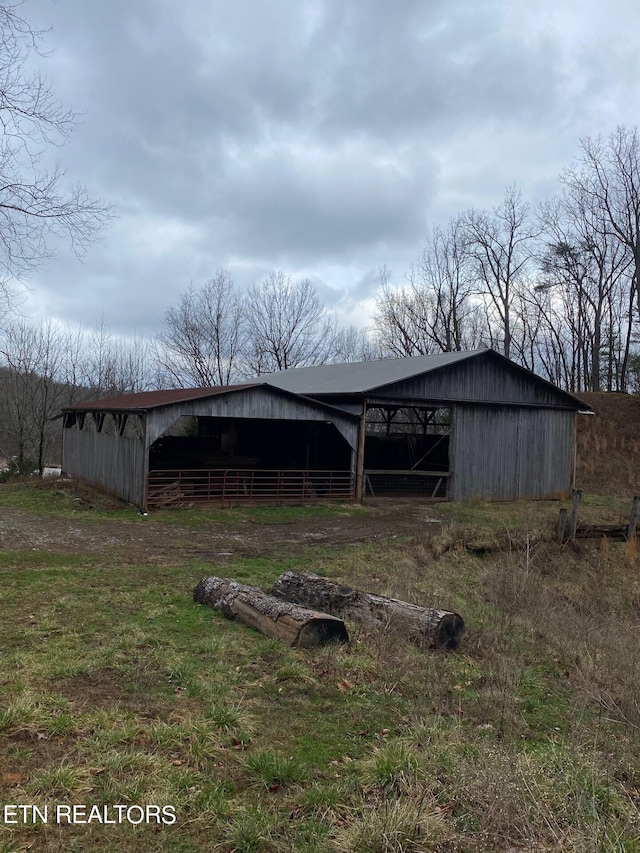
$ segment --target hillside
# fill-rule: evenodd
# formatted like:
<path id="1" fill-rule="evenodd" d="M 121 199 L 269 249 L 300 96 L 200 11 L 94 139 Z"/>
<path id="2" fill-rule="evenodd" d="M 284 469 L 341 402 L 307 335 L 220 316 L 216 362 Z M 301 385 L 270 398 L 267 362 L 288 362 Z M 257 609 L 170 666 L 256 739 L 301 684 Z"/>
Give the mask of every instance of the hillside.
<path id="1" fill-rule="evenodd" d="M 10 372 L 7 368 L 0 366 L 0 458 L 16 457 L 20 451 L 19 442 L 21 438 L 24 443 L 23 450 L 26 462 L 25 471 L 30 472 L 37 463 L 40 438 L 39 422 L 42 412 L 42 387 L 37 375 L 19 376 Z M 44 450 L 45 464 L 56 465 L 61 462 L 62 444 L 61 421 L 58 417 L 62 406 L 96 395 L 84 386 L 53 382 L 48 387 L 48 417 Z"/>
<path id="2" fill-rule="evenodd" d="M 576 485 L 587 493 L 604 495 L 631 496 L 640 493 L 640 396 L 615 393 L 600 392 L 596 393 L 582 393 L 578 396 L 594 409 L 596 416 L 578 416 L 577 471 Z"/>

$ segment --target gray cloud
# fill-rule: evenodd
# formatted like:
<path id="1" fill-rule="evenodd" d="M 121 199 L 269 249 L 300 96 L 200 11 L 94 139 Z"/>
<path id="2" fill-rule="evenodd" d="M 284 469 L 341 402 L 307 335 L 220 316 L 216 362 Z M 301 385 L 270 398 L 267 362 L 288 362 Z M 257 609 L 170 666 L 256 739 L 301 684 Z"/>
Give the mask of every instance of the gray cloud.
<path id="1" fill-rule="evenodd" d="M 99 313 L 118 330 L 155 330 L 168 304 L 192 281 L 201 283 L 220 265 L 230 265 L 245 286 L 274 267 L 315 277 L 349 317 L 370 304 L 379 265 L 385 263 L 399 276 L 415 261 L 431 224 L 467 207 L 497 205 L 506 185 L 516 181 L 533 202 L 552 190 L 557 174 L 576 151 L 580 135 L 611 132 L 616 123 L 634 124 L 638 103 L 638 63 L 633 36 L 640 12 L 629 0 L 613 0 L 612 15 L 601 13 L 599 4 L 572 0 L 566 8 L 547 0 L 533 6 L 521 0 L 476 0 L 388 3 L 377 0 L 305 0 L 301 3 L 210 0 L 114 0 L 110 4 L 68 0 L 27 0 L 22 12 L 39 27 L 53 27 L 44 44 L 53 54 L 42 63 L 62 101 L 85 113 L 82 126 L 68 147 L 54 153 L 68 165 L 70 177 L 111 201 L 121 216 L 80 266 L 62 245 L 57 259 L 32 279 L 30 309 L 92 324 Z"/>

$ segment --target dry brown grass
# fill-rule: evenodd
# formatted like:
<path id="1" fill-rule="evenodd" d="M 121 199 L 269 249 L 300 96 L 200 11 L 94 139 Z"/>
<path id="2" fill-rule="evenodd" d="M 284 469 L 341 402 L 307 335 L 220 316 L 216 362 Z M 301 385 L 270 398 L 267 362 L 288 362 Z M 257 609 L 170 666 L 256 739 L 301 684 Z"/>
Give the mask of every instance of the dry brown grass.
<path id="1" fill-rule="evenodd" d="M 580 393 L 580 397 L 594 409 L 595 416 L 578 416 L 577 487 L 593 494 L 624 496 L 629 497 L 640 493 L 640 396 L 615 393 Z"/>

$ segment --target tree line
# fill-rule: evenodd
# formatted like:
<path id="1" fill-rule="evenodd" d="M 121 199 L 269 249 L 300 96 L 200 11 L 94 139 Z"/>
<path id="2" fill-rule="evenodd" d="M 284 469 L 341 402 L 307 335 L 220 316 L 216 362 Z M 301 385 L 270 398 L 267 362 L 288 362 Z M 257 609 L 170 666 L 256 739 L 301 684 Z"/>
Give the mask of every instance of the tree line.
<path id="1" fill-rule="evenodd" d="M 640 317 L 640 138 L 637 130 L 620 127 L 607 140 L 586 138 L 581 143 L 579 157 L 560 175 L 560 192 L 534 210 L 515 187 L 508 188 L 502 203 L 490 211 L 471 209 L 455 215 L 445 227 L 435 227 L 420 258 L 401 286 L 394 286 L 385 270 L 372 330 L 381 349 L 398 356 L 467 349 L 488 345 L 569 391 L 639 391 L 638 328 Z"/>
<path id="2" fill-rule="evenodd" d="M 575 161 L 561 174 L 559 192 L 534 209 L 515 186 L 508 187 L 500 204 L 491 210 L 468 209 L 453 216 L 445 226 L 434 226 L 421 254 L 400 283 L 383 267 L 374 312 L 367 328 L 342 327 L 334 314 L 323 306 L 313 283 L 275 271 L 245 294 L 239 293 L 229 272 L 222 269 L 200 289 L 190 288 L 165 315 L 163 328 L 151 346 L 157 375 L 167 384 L 225 384 L 262 373 L 314 364 L 468 350 L 489 346 L 568 391 L 640 391 L 640 356 L 638 333 L 640 318 L 640 139 L 637 130 L 620 127 L 607 139 L 583 139 Z"/>
<path id="3" fill-rule="evenodd" d="M 640 139 L 637 129 L 618 128 L 608 139 L 583 139 L 575 161 L 561 174 L 559 192 L 534 209 L 515 186 L 508 187 L 500 204 L 491 210 L 468 209 L 453 216 L 446 225 L 434 227 L 421 254 L 401 282 L 394 281 L 388 269 L 382 268 L 374 313 L 367 329 L 342 328 L 334 314 L 324 308 L 312 283 L 277 272 L 242 296 L 224 269 L 200 289 L 190 288 L 164 317 L 163 329 L 154 342 L 154 355 L 168 383 L 219 384 L 265 372 L 320 363 L 409 356 L 490 346 L 568 391 L 638 391 L 640 384 L 639 324 L 640 316 Z"/>
<path id="4" fill-rule="evenodd" d="M 0 378 L 4 390 L 0 415 L 0 455 L 11 455 L 17 468 L 42 467 L 61 432 L 56 418 L 62 406 L 80 400 L 160 388 L 227 385 L 266 373 L 304 366 L 475 349 L 489 346 L 568 391 L 640 391 L 640 350 L 637 342 L 640 317 L 640 138 L 637 130 L 620 127 L 607 139 L 583 139 L 578 158 L 560 177 L 560 192 L 534 209 L 514 186 L 508 187 L 500 204 L 491 210 L 470 209 L 433 228 L 418 259 L 400 283 L 383 267 L 373 315 L 367 327 L 344 326 L 335 312 L 325 307 L 313 282 L 276 269 L 248 290 L 241 289 L 228 269 L 220 269 L 201 286 L 190 285 L 166 311 L 159 331 L 153 337 L 125 340 L 114 336 L 102 321 L 92 331 L 64 328 L 51 321 L 37 324 L 6 312 L 0 336 Z"/>

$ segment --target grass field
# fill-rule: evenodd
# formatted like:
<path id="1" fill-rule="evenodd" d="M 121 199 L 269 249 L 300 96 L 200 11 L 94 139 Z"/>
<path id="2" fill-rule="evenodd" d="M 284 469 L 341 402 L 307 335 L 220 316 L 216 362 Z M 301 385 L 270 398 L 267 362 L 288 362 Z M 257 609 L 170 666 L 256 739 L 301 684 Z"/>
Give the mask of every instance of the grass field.
<path id="1" fill-rule="evenodd" d="M 219 851 L 223 853 L 444 851 L 640 851 L 640 563 L 633 543 L 593 541 L 574 548 L 553 542 L 558 503 L 436 505 L 410 515 L 402 506 L 315 508 L 163 513 L 146 519 L 86 495 L 33 484 L 0 486 L 0 529 L 7 548 L 0 553 L 0 806 L 37 806 L 40 813 L 0 810 L 0 851 Z M 398 637 L 366 634 L 351 624 L 351 644 L 299 652 L 264 637 L 192 602 L 192 588 L 207 573 L 229 576 L 267 588 L 288 568 L 308 569 L 374 591 L 460 612 L 468 628 L 460 649 L 453 653 L 423 652 Z M 628 512 L 627 500 L 588 498 L 582 510 L 585 521 L 616 521 Z M 484 557 L 466 550 L 470 539 L 491 547 Z M 64 819 L 73 803 L 78 807 L 73 825 Z"/>

